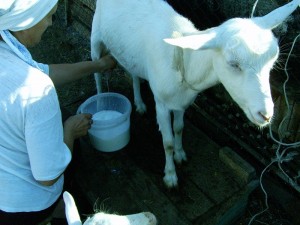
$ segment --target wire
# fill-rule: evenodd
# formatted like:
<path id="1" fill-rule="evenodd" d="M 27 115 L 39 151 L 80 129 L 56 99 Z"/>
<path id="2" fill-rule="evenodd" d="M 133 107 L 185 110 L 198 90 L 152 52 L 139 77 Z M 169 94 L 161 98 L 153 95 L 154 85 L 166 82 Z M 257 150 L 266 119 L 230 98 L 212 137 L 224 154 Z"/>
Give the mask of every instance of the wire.
<path id="1" fill-rule="evenodd" d="M 262 172 L 260 176 L 260 186 L 265 196 L 265 200 L 266 208 L 260 212 L 259 212 L 252 217 L 248 224 L 249 225 L 251 225 L 255 218 L 260 215 L 267 211 L 269 209 L 268 200 L 268 195 L 264 188 L 263 184 L 262 183 L 262 179 L 264 174 L 271 165 L 277 161 L 271 161 L 271 163 L 265 167 L 265 168 Z"/>
<path id="2" fill-rule="evenodd" d="M 251 16 L 252 19 L 254 17 L 254 13 L 259 0 L 256 0 L 252 9 Z"/>
<path id="3" fill-rule="evenodd" d="M 282 141 L 283 137 L 282 133 L 283 131 L 283 125 L 286 120 L 289 116 L 290 112 L 290 107 L 289 102 L 286 91 L 286 86 L 289 79 L 289 75 L 287 69 L 288 63 L 296 42 L 300 36 L 299 33 L 294 39 L 294 40 L 285 63 L 284 71 L 286 76 L 286 80 L 283 84 L 283 89 L 285 102 L 287 107 L 287 112 L 286 114 L 280 123 L 277 130 L 279 135 L 280 140 L 278 140 L 273 136 L 271 124 L 269 127 L 269 131 L 271 139 L 277 144 L 278 144 L 276 152 L 276 158 L 271 160 L 270 164 L 268 164 L 262 172 L 260 176 L 260 186 L 265 196 L 265 202 L 266 208 L 261 211 L 253 216 L 247 225 L 251 225 L 255 218 L 264 213 L 269 209 L 268 200 L 268 195 L 264 188 L 262 181 L 263 176 L 266 171 L 276 162 L 278 167 L 286 178 L 290 185 L 292 185 L 296 190 L 300 191 L 300 187 L 284 170 L 281 166 L 283 162 L 288 162 L 294 159 L 294 155 L 298 155 L 298 152 L 291 152 L 286 154 L 287 151 L 292 148 L 296 148 L 300 146 L 300 141 L 292 143 L 286 143 Z M 258 0 L 257 0 L 254 5 L 251 16 L 252 18 L 254 13 Z M 280 150 L 282 146 L 287 147 L 283 149 L 280 154 Z"/>

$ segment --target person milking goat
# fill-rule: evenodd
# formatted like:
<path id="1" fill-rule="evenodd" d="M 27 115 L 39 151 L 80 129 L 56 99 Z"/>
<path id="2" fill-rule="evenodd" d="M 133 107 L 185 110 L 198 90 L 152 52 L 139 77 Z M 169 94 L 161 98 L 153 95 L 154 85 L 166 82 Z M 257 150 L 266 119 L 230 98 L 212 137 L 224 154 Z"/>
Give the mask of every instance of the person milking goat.
<path id="1" fill-rule="evenodd" d="M 52 18 L 56 11 L 58 0 L 6 0 L 0 2 L 0 110 L 1 114 L 0 123 L 0 219 L 1 225 L 12 225 L 41 224 L 51 215 L 61 196 L 63 189 L 65 171 L 71 161 L 75 140 L 85 135 L 92 124 L 92 114 L 86 114 L 73 115 L 63 121 L 58 99 L 55 87 L 84 77 L 96 72 L 102 72 L 115 67 L 116 63 L 112 57 L 106 56 L 96 61 L 84 61 L 76 63 L 48 65 L 36 62 L 32 57 L 28 49 L 38 44 L 47 28 L 52 25 Z"/>

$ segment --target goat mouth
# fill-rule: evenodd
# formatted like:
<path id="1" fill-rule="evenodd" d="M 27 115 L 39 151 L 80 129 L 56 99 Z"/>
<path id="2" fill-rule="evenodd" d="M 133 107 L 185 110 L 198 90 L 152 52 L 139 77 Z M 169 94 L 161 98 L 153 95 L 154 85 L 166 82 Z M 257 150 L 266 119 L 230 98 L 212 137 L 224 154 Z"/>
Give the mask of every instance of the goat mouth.
<path id="1" fill-rule="evenodd" d="M 267 125 L 267 123 L 268 125 L 270 121 L 265 121 L 267 120 L 262 121 L 259 121 L 252 113 L 250 109 L 248 109 L 248 115 L 249 115 L 248 117 L 250 121 L 261 128 Z M 263 117 L 259 114 L 261 113 L 257 114 L 260 115 L 262 119 L 263 120 Z"/>

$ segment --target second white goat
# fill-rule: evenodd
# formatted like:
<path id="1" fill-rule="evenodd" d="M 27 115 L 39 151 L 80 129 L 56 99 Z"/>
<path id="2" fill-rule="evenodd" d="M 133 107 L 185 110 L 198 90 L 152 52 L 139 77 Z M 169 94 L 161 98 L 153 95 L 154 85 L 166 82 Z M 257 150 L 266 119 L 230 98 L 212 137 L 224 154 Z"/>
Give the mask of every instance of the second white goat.
<path id="1" fill-rule="evenodd" d="M 76 204 L 73 197 L 69 192 L 65 191 L 63 194 L 63 198 L 65 203 L 65 211 L 67 220 L 69 225 L 125 225 L 156 225 L 157 223 L 156 217 L 152 213 L 148 212 L 144 212 L 135 214 L 127 215 L 118 215 L 101 212 L 96 213 L 89 217 L 87 219 L 84 223 L 82 223 Z"/>
<path id="2" fill-rule="evenodd" d="M 137 111 L 143 113 L 146 109 L 140 94 L 139 78 L 147 80 L 153 93 L 155 99 L 157 120 L 162 136 L 166 159 L 164 182 L 169 187 L 176 187 L 178 180 L 173 157 L 178 164 L 187 158 L 182 146 L 183 119 L 185 110 L 195 99 L 200 92 L 221 82 L 233 99 L 240 107 L 250 121 L 261 127 L 268 125 L 273 115 L 273 103 L 270 90 L 269 77 L 270 72 L 279 54 L 278 42 L 271 31 L 286 19 L 299 5 L 300 0 L 295 0 L 277 9 L 265 16 L 245 19 L 241 18 L 231 19 L 216 27 L 202 31 L 197 30 L 192 22 L 175 12 L 172 7 L 162 0 L 98 0 L 92 26 L 91 43 L 92 59 L 97 59 L 109 52 L 133 78 L 134 99 Z M 99 74 L 95 74 L 98 91 L 101 91 L 101 85 L 99 81 Z M 174 113 L 173 127 L 170 113 Z"/>

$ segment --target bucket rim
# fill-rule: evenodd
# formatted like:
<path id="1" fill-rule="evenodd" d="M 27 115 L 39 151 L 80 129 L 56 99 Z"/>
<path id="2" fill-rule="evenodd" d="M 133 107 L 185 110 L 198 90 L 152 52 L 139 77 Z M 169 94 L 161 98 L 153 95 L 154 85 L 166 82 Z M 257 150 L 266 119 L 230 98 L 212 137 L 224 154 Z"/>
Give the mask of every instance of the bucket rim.
<path id="1" fill-rule="evenodd" d="M 104 121 L 101 121 L 101 126 L 107 126 L 112 125 L 112 120 L 113 122 L 113 124 L 120 123 L 124 121 L 130 116 L 132 109 L 131 103 L 127 97 L 121 94 L 114 92 L 106 92 L 104 93 L 99 93 L 90 97 L 87 99 L 79 106 L 77 111 L 76 114 L 78 114 L 82 113 L 82 109 L 88 105 L 89 104 L 96 100 L 100 97 L 105 97 L 112 96 L 120 98 L 126 102 L 128 106 L 128 108 L 120 117 L 116 118 L 109 119 Z M 99 125 L 95 119 L 94 123 L 98 125 Z"/>

